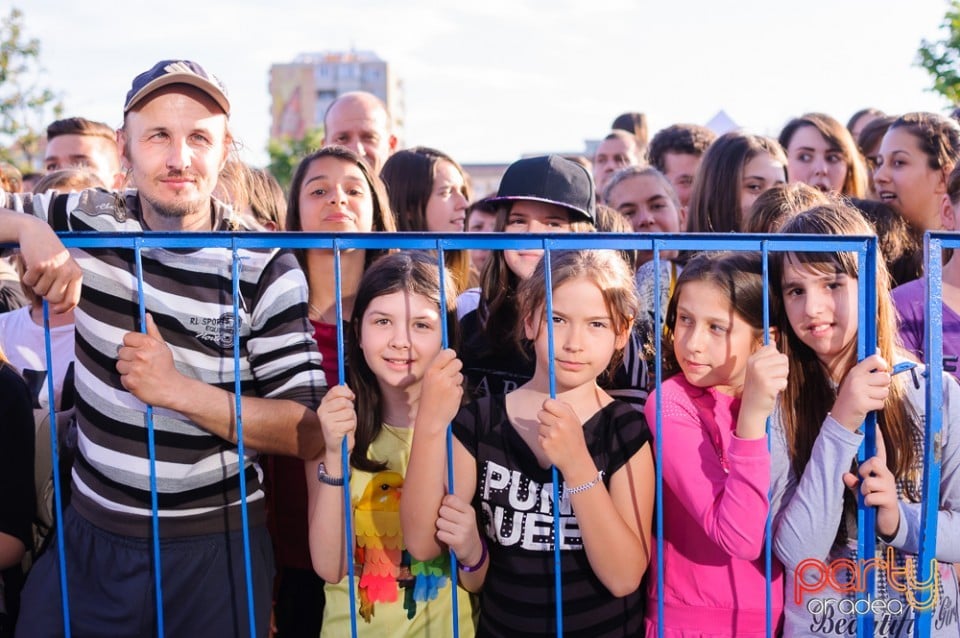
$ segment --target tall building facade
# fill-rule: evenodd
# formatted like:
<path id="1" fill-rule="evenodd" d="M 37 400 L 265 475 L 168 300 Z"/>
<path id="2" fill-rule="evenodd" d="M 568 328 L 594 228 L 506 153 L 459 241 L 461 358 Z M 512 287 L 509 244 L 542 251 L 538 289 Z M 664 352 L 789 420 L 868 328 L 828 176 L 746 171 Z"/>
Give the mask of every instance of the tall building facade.
<path id="1" fill-rule="evenodd" d="M 291 63 L 271 65 L 269 87 L 272 99 L 272 111 L 271 140 L 285 137 L 302 138 L 307 130 L 322 126 L 324 113 L 332 102 L 341 94 L 352 91 L 365 91 L 375 95 L 384 101 L 393 120 L 393 132 L 402 143 L 405 111 L 402 82 L 392 71 L 389 64 L 370 51 L 356 51 L 342 52 L 329 51 L 299 54 Z"/>

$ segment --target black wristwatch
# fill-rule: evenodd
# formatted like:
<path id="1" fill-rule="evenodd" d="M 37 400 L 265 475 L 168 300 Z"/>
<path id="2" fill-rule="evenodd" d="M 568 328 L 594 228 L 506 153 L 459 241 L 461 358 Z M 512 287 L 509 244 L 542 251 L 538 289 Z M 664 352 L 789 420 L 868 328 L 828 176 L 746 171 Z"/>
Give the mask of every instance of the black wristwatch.
<path id="1" fill-rule="evenodd" d="M 318 481 L 327 485 L 338 487 L 342 487 L 344 484 L 344 477 L 335 478 L 330 476 L 327 472 L 324 462 L 321 461 L 318 465 L 317 470 L 317 477 Z"/>

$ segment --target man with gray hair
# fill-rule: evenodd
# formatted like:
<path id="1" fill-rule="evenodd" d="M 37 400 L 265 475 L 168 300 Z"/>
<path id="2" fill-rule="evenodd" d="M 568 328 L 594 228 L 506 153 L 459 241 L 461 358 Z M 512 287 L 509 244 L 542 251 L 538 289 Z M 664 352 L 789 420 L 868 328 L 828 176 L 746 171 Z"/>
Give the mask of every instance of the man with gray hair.
<path id="1" fill-rule="evenodd" d="M 124 124 L 118 135 L 124 165 L 138 189 L 119 193 L 99 190 L 0 197 L 0 241 L 19 242 L 27 269 L 22 280 L 60 312 L 76 305 L 76 380 L 78 429 L 72 500 L 60 521 L 64 532 L 71 629 L 77 635 L 149 635 L 157 629 L 152 542 L 152 483 L 157 489 L 163 618 L 166 635 L 267 635 L 273 566 L 257 452 L 314 458 L 323 451 L 322 434 L 315 411 L 325 387 L 320 361 L 307 316 L 306 281 L 292 252 L 274 249 L 240 249 L 239 313 L 234 312 L 232 253 L 219 248 L 142 249 L 142 268 L 130 249 L 96 248 L 66 250 L 53 231 L 129 232 L 242 230 L 244 221 L 211 196 L 231 144 L 228 122 L 230 103 L 223 85 L 194 61 L 166 59 L 134 78 L 124 106 Z M 62 635 L 64 628 L 61 612 L 58 552 L 44 553 L 33 568 L 24 590 L 18 636 Z M 247 509 L 256 627 L 248 627 L 242 506 Z M 244 455 L 239 450 L 235 367 L 240 379 Z M 155 468 L 150 461 L 148 405 L 153 407 Z M 137 271 L 142 272 L 145 325 L 140 323 Z M 234 344 L 239 344 L 239 362 L 233 361 Z"/>

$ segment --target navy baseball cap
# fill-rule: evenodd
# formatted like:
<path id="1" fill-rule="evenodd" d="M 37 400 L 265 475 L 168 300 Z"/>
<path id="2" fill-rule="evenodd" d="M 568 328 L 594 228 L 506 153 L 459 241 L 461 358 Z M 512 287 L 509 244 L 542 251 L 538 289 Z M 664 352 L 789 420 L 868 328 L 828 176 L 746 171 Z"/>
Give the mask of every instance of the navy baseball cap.
<path id="1" fill-rule="evenodd" d="M 497 195 L 487 200 L 492 202 L 525 200 L 542 202 L 561 206 L 583 219 L 595 223 L 596 211 L 595 187 L 592 176 L 582 165 L 557 155 L 547 155 L 521 159 L 515 162 L 508 167 L 501 181 Z"/>
<path id="2" fill-rule="evenodd" d="M 151 93 L 160 88 L 174 84 L 186 84 L 202 91 L 215 101 L 228 117 L 230 112 L 230 106 L 226 89 L 217 77 L 208 73 L 197 63 L 186 60 L 164 60 L 159 62 L 150 69 L 138 75 L 134 79 L 130 90 L 127 94 L 124 109 L 124 115 L 140 103 Z"/>

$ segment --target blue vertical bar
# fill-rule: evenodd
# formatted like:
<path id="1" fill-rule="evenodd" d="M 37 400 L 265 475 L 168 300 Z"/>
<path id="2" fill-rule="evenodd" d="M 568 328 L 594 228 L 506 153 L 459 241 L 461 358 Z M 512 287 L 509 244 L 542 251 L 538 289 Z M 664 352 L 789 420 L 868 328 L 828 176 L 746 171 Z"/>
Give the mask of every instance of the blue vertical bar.
<path id="1" fill-rule="evenodd" d="M 765 524 L 765 539 L 764 546 L 765 568 L 765 630 L 767 638 L 773 637 L 772 596 L 772 568 L 773 564 L 772 547 L 772 521 L 773 513 L 770 505 L 773 487 L 772 482 L 768 492 L 768 511 Z M 762 272 L 763 335 L 763 342 L 765 346 L 770 344 L 769 281 L 769 258 L 768 243 L 765 239 L 761 244 Z M 769 455 L 771 451 L 771 416 L 766 417 L 767 449 Z"/>
<path id="2" fill-rule="evenodd" d="M 51 454 L 54 484 L 54 502 L 55 506 L 54 517 L 57 540 L 61 601 L 65 638 L 71 638 L 71 633 L 68 588 L 65 557 L 65 544 L 63 526 L 63 514 L 58 446 L 59 439 L 56 415 L 55 389 L 52 354 L 52 347 L 49 322 L 49 307 L 47 301 L 43 299 L 43 312 L 45 351 L 47 375 Z"/>
<path id="3" fill-rule="evenodd" d="M 655 459 L 663 459 L 662 434 L 662 351 L 663 321 L 661 303 L 662 290 L 660 272 L 663 241 L 656 238 L 653 242 L 654 302 L 654 324 L 653 328 L 655 347 L 655 386 L 654 390 L 656 407 L 655 428 Z M 664 638 L 664 590 L 663 524 L 662 464 L 658 461 L 655 465 L 655 501 L 657 568 L 657 638 Z"/>
<path id="4" fill-rule="evenodd" d="M 444 251 L 439 239 L 437 243 L 440 308 L 441 344 L 443 349 L 449 348 L 449 340 L 447 322 L 447 308 L 445 278 L 445 266 Z M 448 549 L 450 561 L 450 571 L 452 602 L 452 625 L 454 638 L 459 638 L 458 572 L 458 562 L 454 551 L 452 547 Z M 446 431 L 446 454 L 448 493 L 454 494 L 454 469 L 452 424 L 448 424 Z"/>
<path id="5" fill-rule="evenodd" d="M 561 504 L 559 482 L 559 475 L 556 466 L 551 466 L 552 481 L 554 550 L 554 576 L 557 637 L 561 638 L 563 634 L 563 613 L 560 538 L 560 510 Z M 545 239 L 543 256 L 545 284 L 545 319 L 547 328 L 548 348 L 549 393 L 551 399 L 556 399 L 556 385 L 554 355 L 555 349 L 553 323 L 553 315 L 551 257 L 550 249 Z"/>
<path id="6" fill-rule="evenodd" d="M 350 488 L 350 477 L 349 454 L 346 436 L 341 442 L 341 464 L 343 481 L 344 519 L 345 526 L 344 541 L 348 571 L 348 586 L 350 609 L 351 637 L 357 638 L 357 620 L 355 571 L 353 546 L 354 540 L 352 520 L 352 500 Z M 335 302 L 337 339 L 338 383 L 344 386 L 346 382 L 344 348 L 340 243 L 338 239 L 333 239 L 334 256 Z"/>
<path id="7" fill-rule="evenodd" d="M 874 236 L 858 249 L 859 294 L 858 315 L 858 361 L 876 352 L 877 344 L 876 248 L 877 240 Z M 876 554 L 876 512 L 874 507 L 864 506 L 862 492 L 858 497 L 858 557 L 862 560 L 872 560 Z M 864 427 L 864 442 L 858 453 L 858 460 L 861 464 L 876 454 L 876 414 L 872 412 L 867 415 Z M 862 638 L 872 637 L 874 633 L 874 617 L 872 613 L 857 615 L 857 635 Z M 866 579 L 865 590 L 857 591 L 857 600 L 864 600 L 867 605 L 873 598 L 875 590 L 875 574 Z"/>
<path id="8" fill-rule="evenodd" d="M 149 458 L 152 525 L 153 536 L 152 543 L 154 560 L 155 592 L 158 638 L 165 636 L 160 551 L 160 539 L 156 466 L 155 432 L 153 418 L 153 407 L 147 404 L 145 416 L 147 427 L 148 449 Z M 142 258 L 142 237 L 136 237 L 135 242 L 135 258 L 138 294 L 138 307 L 141 332 L 146 334 L 146 318 Z"/>
<path id="9" fill-rule="evenodd" d="M 237 442 L 238 465 L 243 550 L 248 610 L 248 619 L 251 637 L 256 634 L 256 626 L 252 570 L 250 550 L 249 527 L 245 470 L 246 464 L 242 414 L 242 390 L 240 360 L 240 317 L 239 312 L 241 259 L 238 252 L 237 237 L 232 238 L 232 266 L 233 334 L 234 384 Z"/>
<path id="10" fill-rule="evenodd" d="M 923 350 L 926 354 L 926 416 L 924 437 L 923 482 L 923 495 L 922 499 L 919 562 L 918 571 L 920 583 L 928 582 L 932 576 L 932 569 L 936 569 L 936 542 L 940 495 L 942 408 L 943 345 L 942 340 L 943 307 L 942 302 L 942 240 L 931 238 L 928 232 L 924 239 L 924 260 L 926 264 L 925 291 L 926 318 Z M 916 636 L 926 636 L 931 634 L 932 608 L 916 613 Z"/>

